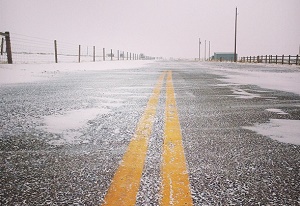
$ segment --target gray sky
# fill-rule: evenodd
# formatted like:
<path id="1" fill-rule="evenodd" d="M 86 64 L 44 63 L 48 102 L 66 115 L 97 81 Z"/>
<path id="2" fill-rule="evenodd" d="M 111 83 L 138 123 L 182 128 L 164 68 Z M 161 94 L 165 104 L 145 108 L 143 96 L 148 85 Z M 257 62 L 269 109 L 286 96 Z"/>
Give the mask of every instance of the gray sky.
<path id="1" fill-rule="evenodd" d="M 239 56 L 254 55 L 277 54 L 294 55 L 299 52 L 300 38 L 300 0 L 194 0 L 0 0 L 0 30 L 20 34 L 48 39 L 68 42 L 76 44 L 96 45 L 102 47 L 124 50 L 138 53 L 142 52 L 153 56 L 176 57 L 194 58 L 198 57 L 198 37 L 202 40 L 201 51 L 204 55 L 204 40 L 211 41 L 211 52 L 233 52 L 234 42 L 234 29 L 235 7 L 238 6 L 238 38 L 237 51 Z"/>

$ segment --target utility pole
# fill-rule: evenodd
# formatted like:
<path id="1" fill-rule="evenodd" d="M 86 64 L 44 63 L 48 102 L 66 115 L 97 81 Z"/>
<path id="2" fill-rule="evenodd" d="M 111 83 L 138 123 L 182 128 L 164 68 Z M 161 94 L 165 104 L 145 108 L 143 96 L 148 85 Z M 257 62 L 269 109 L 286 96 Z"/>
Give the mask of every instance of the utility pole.
<path id="1" fill-rule="evenodd" d="M 209 55 L 208 58 L 210 62 L 210 40 L 209 42 Z"/>
<path id="2" fill-rule="evenodd" d="M 95 46 L 93 46 L 93 62 L 95 62 Z"/>
<path id="3" fill-rule="evenodd" d="M 58 63 L 57 52 L 57 40 L 54 40 L 55 56 L 55 63 Z"/>
<path id="4" fill-rule="evenodd" d="M 200 60 L 200 51 L 201 41 L 199 37 L 199 39 L 199 62 Z"/>
<path id="5" fill-rule="evenodd" d="M 78 60 L 79 64 L 80 62 L 81 58 L 80 60 L 81 56 L 81 45 L 79 45 L 79 49 Z"/>
<path id="6" fill-rule="evenodd" d="M 105 61 L 105 48 L 103 48 L 103 61 Z"/>
<path id="7" fill-rule="evenodd" d="M 204 57 L 204 61 L 206 61 L 206 39 L 205 41 L 205 46 Z"/>
<path id="8" fill-rule="evenodd" d="M 237 62 L 237 53 L 236 49 L 237 45 L 237 7 L 236 7 L 235 22 L 235 36 L 234 51 L 234 62 Z"/>

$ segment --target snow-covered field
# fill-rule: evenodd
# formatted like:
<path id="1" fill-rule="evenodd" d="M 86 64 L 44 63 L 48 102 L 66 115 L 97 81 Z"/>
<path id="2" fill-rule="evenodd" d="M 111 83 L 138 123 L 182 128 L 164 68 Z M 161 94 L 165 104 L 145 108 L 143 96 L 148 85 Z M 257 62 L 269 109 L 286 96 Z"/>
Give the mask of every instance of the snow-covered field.
<path id="1" fill-rule="evenodd" d="M 142 67 L 146 65 L 152 61 L 141 60 L 139 61 L 109 61 L 95 62 L 73 63 L 62 63 L 54 64 L 56 63 L 48 64 L 0 64 L 0 84 L 23 83 L 29 82 L 40 81 L 51 78 L 56 75 L 62 72 L 67 72 L 90 71 L 108 70 L 121 69 L 130 69 Z"/>

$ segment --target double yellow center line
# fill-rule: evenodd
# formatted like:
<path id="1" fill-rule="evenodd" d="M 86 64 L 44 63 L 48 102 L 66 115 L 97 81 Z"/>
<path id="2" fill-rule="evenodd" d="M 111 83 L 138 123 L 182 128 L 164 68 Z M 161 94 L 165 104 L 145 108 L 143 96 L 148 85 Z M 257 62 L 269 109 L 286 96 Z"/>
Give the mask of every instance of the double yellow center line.
<path id="1" fill-rule="evenodd" d="M 136 131 L 131 141 L 115 174 L 105 198 L 103 205 L 116 206 L 124 205 L 125 206 L 135 205 L 138 191 L 148 148 L 148 140 L 151 134 L 159 98 L 165 77 L 166 73 L 164 72 L 160 76 L 151 96 L 149 100 L 146 108 L 137 126 Z M 193 205 L 190 190 L 188 175 L 182 142 L 182 138 L 180 128 L 180 124 L 177 111 L 173 84 L 172 79 L 172 72 L 168 71 L 167 75 L 166 92 L 166 100 L 164 140 L 161 171 L 162 175 L 162 185 L 160 205 Z"/>

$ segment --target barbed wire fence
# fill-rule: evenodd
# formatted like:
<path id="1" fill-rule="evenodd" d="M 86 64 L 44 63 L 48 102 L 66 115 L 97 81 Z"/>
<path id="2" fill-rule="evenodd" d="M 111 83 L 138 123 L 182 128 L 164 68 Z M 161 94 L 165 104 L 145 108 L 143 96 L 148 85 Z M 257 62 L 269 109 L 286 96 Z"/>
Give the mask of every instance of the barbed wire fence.
<path id="1" fill-rule="evenodd" d="M 155 59 L 155 57 L 146 56 L 142 53 L 137 53 L 129 52 L 122 50 L 117 50 L 113 49 L 105 48 L 98 46 L 83 45 L 53 40 L 46 39 L 19 34 L 6 32 L 0 32 L 1 44 L 0 64 L 10 64 L 39 63 L 61 63 L 84 62 L 91 62 L 125 60 L 146 60 Z"/>

